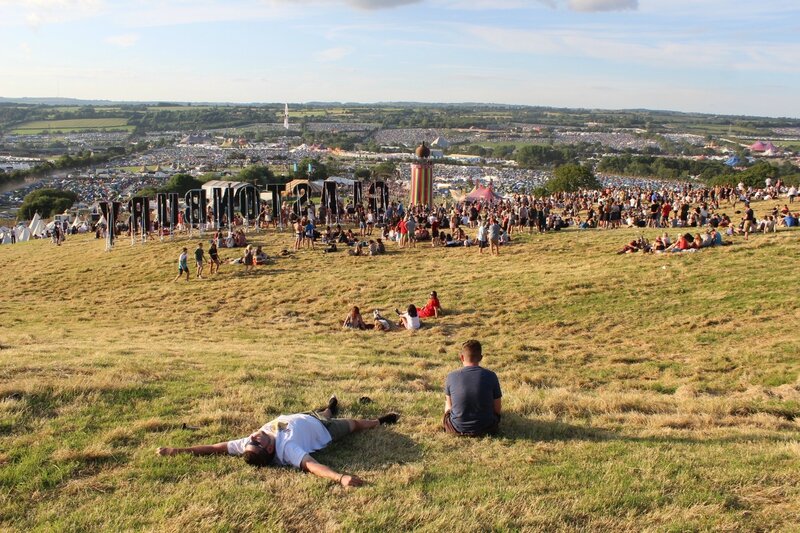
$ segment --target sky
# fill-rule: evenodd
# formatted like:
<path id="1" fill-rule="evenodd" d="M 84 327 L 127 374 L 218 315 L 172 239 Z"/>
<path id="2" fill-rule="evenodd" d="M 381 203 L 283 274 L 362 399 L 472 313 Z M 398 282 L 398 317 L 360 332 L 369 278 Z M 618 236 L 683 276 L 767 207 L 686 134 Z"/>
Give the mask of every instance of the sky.
<path id="1" fill-rule="evenodd" d="M 0 0 L 0 97 L 57 97 L 138 101 L 225 102 L 286 102 L 331 101 L 372 103 L 389 101 L 474 102 L 610 109 L 646 108 L 725 114 L 800 117 L 800 0 L 224 0 Z"/>

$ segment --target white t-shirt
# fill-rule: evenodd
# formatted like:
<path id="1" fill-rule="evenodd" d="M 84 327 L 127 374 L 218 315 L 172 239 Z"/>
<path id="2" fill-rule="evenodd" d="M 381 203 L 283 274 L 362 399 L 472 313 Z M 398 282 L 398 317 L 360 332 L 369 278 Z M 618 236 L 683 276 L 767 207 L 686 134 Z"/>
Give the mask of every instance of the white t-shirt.
<path id="1" fill-rule="evenodd" d="M 411 330 L 415 330 L 420 329 L 421 325 L 420 326 L 420 321 L 418 316 L 411 317 L 408 313 L 403 313 L 405 314 L 400 315 L 405 318 L 406 329 Z"/>
<path id="2" fill-rule="evenodd" d="M 331 435 L 320 421 L 311 415 L 301 414 L 281 415 L 276 419 L 264 425 L 260 430 L 275 436 L 275 455 L 273 463 L 280 466 L 286 466 L 291 465 L 297 468 L 301 468 L 301 461 L 305 455 L 321 449 L 331 442 Z M 243 455 L 246 444 L 250 441 L 249 436 L 227 442 L 227 450 L 230 455 Z"/>

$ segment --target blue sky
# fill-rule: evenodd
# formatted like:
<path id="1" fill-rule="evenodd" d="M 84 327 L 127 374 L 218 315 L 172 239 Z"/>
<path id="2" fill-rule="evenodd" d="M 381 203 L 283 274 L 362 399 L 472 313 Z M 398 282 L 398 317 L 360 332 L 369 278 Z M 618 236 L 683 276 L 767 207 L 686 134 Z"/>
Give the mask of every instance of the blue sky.
<path id="1" fill-rule="evenodd" d="M 646 108 L 719 113 L 800 117 L 800 1 L 796 0 L 249 0 L 0 0 L 0 97 L 55 96 L 92 99 L 244 102 L 375 101 L 482 102 L 594 108 Z"/>

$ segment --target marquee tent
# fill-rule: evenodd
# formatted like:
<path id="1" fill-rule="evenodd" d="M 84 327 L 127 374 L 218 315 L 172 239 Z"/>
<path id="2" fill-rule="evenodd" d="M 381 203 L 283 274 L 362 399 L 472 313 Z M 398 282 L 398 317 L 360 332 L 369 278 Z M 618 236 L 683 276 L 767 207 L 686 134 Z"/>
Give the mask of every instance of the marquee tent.
<path id="1" fill-rule="evenodd" d="M 333 176 L 328 178 L 324 181 L 329 182 L 334 182 L 340 185 L 348 186 L 352 186 L 355 182 L 355 180 L 339 177 L 333 177 Z"/>
<path id="2" fill-rule="evenodd" d="M 202 189 L 206 190 L 210 197 L 211 190 L 215 188 L 220 188 L 224 190 L 230 187 L 233 188 L 234 194 L 236 194 L 242 189 L 251 184 L 244 182 L 231 181 L 215 180 L 211 180 L 206 182 L 202 184 Z"/>
<path id="3" fill-rule="evenodd" d="M 473 190 L 468 193 L 465 197 L 465 201 L 472 201 L 493 202 L 501 200 L 502 196 L 494 192 L 493 187 L 491 184 L 485 187 L 482 184 L 478 183 Z"/>
<path id="4" fill-rule="evenodd" d="M 287 194 L 291 195 L 295 186 L 301 184 L 307 184 L 311 187 L 312 194 L 322 194 L 323 187 L 324 181 L 312 181 L 301 179 L 296 179 L 291 181 L 286 185 L 285 190 Z"/>

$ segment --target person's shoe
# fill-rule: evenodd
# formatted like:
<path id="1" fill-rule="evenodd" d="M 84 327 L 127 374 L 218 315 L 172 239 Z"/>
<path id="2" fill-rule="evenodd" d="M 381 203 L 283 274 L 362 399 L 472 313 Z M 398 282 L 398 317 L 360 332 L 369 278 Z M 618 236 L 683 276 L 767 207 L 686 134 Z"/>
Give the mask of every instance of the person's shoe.
<path id="1" fill-rule="evenodd" d="M 333 418 L 337 417 L 339 411 L 338 400 L 337 395 L 332 395 L 329 399 L 327 406 L 327 408 L 331 413 L 331 417 Z"/>
<path id="2" fill-rule="evenodd" d="M 394 424 L 398 422 L 400 415 L 396 413 L 388 413 L 378 418 L 378 420 L 381 425 L 390 424 Z"/>

